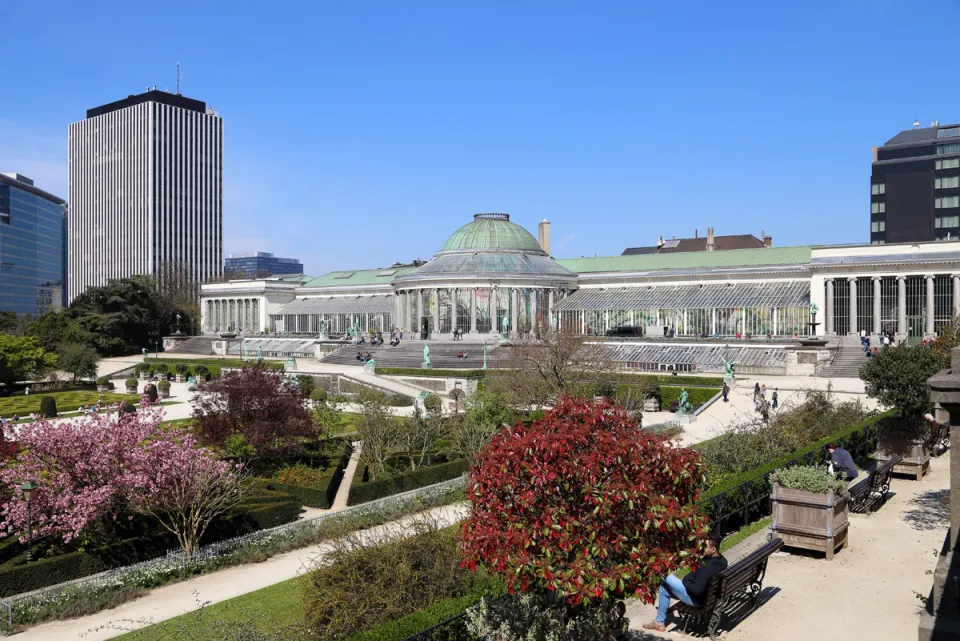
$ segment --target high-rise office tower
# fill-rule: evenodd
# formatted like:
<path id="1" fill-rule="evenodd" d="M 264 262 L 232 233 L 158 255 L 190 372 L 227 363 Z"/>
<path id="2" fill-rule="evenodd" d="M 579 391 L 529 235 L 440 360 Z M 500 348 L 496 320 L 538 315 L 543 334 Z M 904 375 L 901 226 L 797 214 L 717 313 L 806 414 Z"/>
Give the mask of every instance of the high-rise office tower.
<path id="1" fill-rule="evenodd" d="M 870 185 L 870 207 L 871 243 L 917 242 L 960 238 L 960 124 L 942 126 L 937 122 L 923 129 L 915 121 L 915 128 L 901 132 L 879 148 L 875 148 Z"/>
<path id="2" fill-rule="evenodd" d="M 31 179 L 16 173 L 0 173 L 0 310 L 35 315 L 63 308 L 63 282 L 65 278 L 67 236 L 64 200 L 36 187 Z"/>
<path id="3" fill-rule="evenodd" d="M 223 186 L 223 122 L 215 110 L 208 108 L 204 102 L 154 89 L 86 111 L 86 119 L 69 125 L 69 189 L 68 236 L 69 240 L 68 297 L 71 301 L 88 287 L 104 285 L 109 279 L 141 274 L 186 273 L 201 283 L 222 274 Z"/>

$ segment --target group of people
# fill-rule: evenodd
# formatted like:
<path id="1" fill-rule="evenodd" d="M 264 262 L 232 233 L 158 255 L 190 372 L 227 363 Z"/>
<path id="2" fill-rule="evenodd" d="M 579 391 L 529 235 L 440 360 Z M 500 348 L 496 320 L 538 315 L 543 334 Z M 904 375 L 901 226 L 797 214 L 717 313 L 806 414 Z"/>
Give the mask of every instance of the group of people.
<path id="1" fill-rule="evenodd" d="M 364 354 L 358 351 L 355 359 L 363 363 L 369 362 L 373 358 L 369 351 Z"/>
<path id="2" fill-rule="evenodd" d="M 881 348 L 885 348 L 895 344 L 895 336 L 893 332 L 879 332 L 877 335 L 878 346 L 874 346 L 871 338 L 865 330 L 861 330 L 860 335 L 861 346 L 865 357 L 870 358 L 878 356 Z"/>
<path id="3" fill-rule="evenodd" d="M 463 336 L 463 330 L 459 328 L 454 328 L 453 331 L 453 340 L 462 340 Z"/>
<path id="4" fill-rule="evenodd" d="M 464 351 L 458 351 L 458 353 L 457 357 L 462 360 L 467 358 L 467 353 Z"/>
<path id="5" fill-rule="evenodd" d="M 768 402 L 767 395 L 768 391 L 766 385 L 761 385 L 758 381 L 755 385 L 753 394 L 754 412 L 759 412 L 765 421 L 769 419 L 769 410 L 778 408 L 779 400 L 779 396 L 778 389 L 773 389 Z"/>

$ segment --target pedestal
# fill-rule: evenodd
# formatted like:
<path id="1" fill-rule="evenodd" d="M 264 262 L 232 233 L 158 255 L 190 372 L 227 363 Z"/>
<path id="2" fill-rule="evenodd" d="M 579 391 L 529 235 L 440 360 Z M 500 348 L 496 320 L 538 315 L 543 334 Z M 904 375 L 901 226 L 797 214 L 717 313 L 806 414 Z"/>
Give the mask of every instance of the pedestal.
<path id="1" fill-rule="evenodd" d="M 428 362 L 424 361 L 423 363 L 422 361 L 420 368 L 423 369 L 432 369 L 432 364 Z"/>
<path id="2" fill-rule="evenodd" d="M 724 381 L 728 387 L 731 392 L 736 389 L 737 385 L 737 381 L 734 375 L 728 374 L 724 376 Z"/>

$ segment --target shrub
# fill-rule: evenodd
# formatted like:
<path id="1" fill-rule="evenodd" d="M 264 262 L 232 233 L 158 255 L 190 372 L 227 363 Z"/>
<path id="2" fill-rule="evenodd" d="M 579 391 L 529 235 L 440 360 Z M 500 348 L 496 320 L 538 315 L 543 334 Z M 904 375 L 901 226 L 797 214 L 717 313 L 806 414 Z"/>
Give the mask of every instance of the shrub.
<path id="1" fill-rule="evenodd" d="M 475 585 L 487 578 L 460 569 L 460 557 L 450 532 L 442 531 L 427 523 L 418 523 L 419 532 L 413 536 L 393 533 L 380 537 L 361 537 L 354 535 L 335 540 L 331 551 L 311 569 L 303 589 L 304 621 L 317 640 L 336 641 L 347 639 L 353 635 L 418 611 L 429 605 L 468 594 Z"/>
<path id="2" fill-rule="evenodd" d="M 209 375 L 210 371 L 208 367 L 202 364 L 196 366 L 194 370 L 197 377 L 201 377 L 209 379 Z"/>
<path id="3" fill-rule="evenodd" d="M 594 394 L 598 396 L 602 396 L 608 400 L 612 400 L 616 393 L 616 386 L 612 381 L 604 379 L 600 381 L 596 384 Z"/>
<path id="4" fill-rule="evenodd" d="M 455 478 L 468 470 L 470 464 L 462 458 L 454 461 L 421 468 L 414 471 L 369 482 L 354 483 L 350 489 L 348 504 L 355 505 Z M 369 478 L 365 470 L 363 478 Z"/>
<path id="5" fill-rule="evenodd" d="M 195 385 L 190 385 L 187 389 L 188 392 L 196 392 L 197 390 L 197 386 Z"/>
<path id="6" fill-rule="evenodd" d="M 930 406 L 927 380 L 941 369 L 947 366 L 945 359 L 936 352 L 923 346 L 899 347 L 880 350 L 878 356 L 870 359 L 861 367 L 860 376 L 864 382 L 867 394 L 887 407 L 895 407 L 905 416 L 917 416 L 926 411 Z"/>
<path id="7" fill-rule="evenodd" d="M 446 377 L 469 378 L 484 378 L 487 374 L 487 370 L 477 369 L 465 370 L 443 369 L 431 369 L 427 370 L 416 368 L 384 367 L 378 367 L 377 370 L 378 375 L 404 376 L 429 377 Z"/>
<path id="8" fill-rule="evenodd" d="M 95 382 L 97 386 L 107 386 L 109 382 L 110 382 L 108 378 L 104 376 L 103 376 L 96 378 Z"/>
<path id="9" fill-rule="evenodd" d="M 157 375 L 162 376 L 168 374 L 169 370 L 169 366 L 165 363 L 158 363 L 154 365 L 153 370 Z"/>
<path id="10" fill-rule="evenodd" d="M 127 388 L 134 389 L 138 387 L 138 382 L 136 378 L 132 377 L 128 377 L 125 381 L 125 385 Z"/>
<path id="11" fill-rule="evenodd" d="M 794 489 L 821 494 L 825 494 L 830 490 L 840 494 L 846 487 L 846 482 L 835 477 L 821 466 L 796 465 L 788 468 L 778 470 L 772 475 L 771 480 L 785 488 Z"/>
<path id="12" fill-rule="evenodd" d="M 931 425 L 921 417 L 916 416 L 888 416 L 878 422 L 878 433 L 883 438 L 912 440 L 925 439 L 929 437 Z"/>
<path id="13" fill-rule="evenodd" d="M 118 411 L 123 414 L 135 414 L 136 410 L 135 406 L 127 400 L 123 400 L 119 406 Z"/>
<path id="14" fill-rule="evenodd" d="M 441 398 L 436 394 L 430 393 L 424 398 L 423 403 L 424 407 L 428 410 L 432 412 L 436 412 L 441 410 L 443 405 Z"/>
<path id="15" fill-rule="evenodd" d="M 316 387 L 311 391 L 310 395 L 310 399 L 315 402 L 320 403 L 327 401 L 327 392 L 324 388 Z"/>
<path id="16" fill-rule="evenodd" d="M 387 398 L 387 404 L 393 407 L 409 407 L 413 405 L 413 398 L 400 394 L 393 394 Z"/>
<path id="17" fill-rule="evenodd" d="M 171 386 L 169 381 L 164 379 L 159 381 L 157 386 L 160 391 L 165 392 L 169 392 Z"/>
<path id="18" fill-rule="evenodd" d="M 183 376 L 187 371 L 187 365 L 184 363 L 177 363 L 174 368 L 177 374 Z"/>
<path id="19" fill-rule="evenodd" d="M 298 463 L 298 464 L 282 468 L 274 473 L 273 479 L 281 483 L 301 486 L 316 489 L 324 489 L 329 479 L 324 470 Z"/>
<path id="20" fill-rule="evenodd" d="M 298 375 L 296 380 L 298 388 L 302 397 L 305 398 L 311 398 L 311 395 L 316 386 L 314 378 L 309 375 Z"/>
<path id="21" fill-rule="evenodd" d="M 477 639 L 490 639 L 495 638 L 499 641 L 526 641 L 530 639 L 576 639 L 580 641 L 597 641 L 620 638 L 628 628 L 629 620 L 624 617 L 621 602 L 609 599 L 600 600 L 585 607 L 572 616 L 553 593 L 536 592 L 523 594 L 514 594 L 496 599 L 485 598 L 476 606 L 467 610 L 467 628 Z"/>
<path id="22" fill-rule="evenodd" d="M 565 397 L 543 419 L 526 426 L 522 422 L 495 434 L 472 468 L 467 488 L 472 510 L 462 527 L 461 550 L 469 568 L 481 566 L 505 579 L 509 591 L 551 590 L 563 595 L 571 606 L 606 599 L 621 599 L 632 593 L 648 603 L 652 602 L 663 576 L 679 568 L 686 557 L 696 553 L 699 538 L 706 532 L 707 519 L 692 506 L 704 478 L 697 453 L 677 447 L 637 428 L 624 409 L 604 401 L 596 403 Z"/>
<path id="23" fill-rule="evenodd" d="M 157 386 L 151 383 L 149 383 L 144 386 L 144 392 L 147 396 L 150 403 L 156 403 L 158 399 L 158 393 Z"/>
<path id="24" fill-rule="evenodd" d="M 51 396 L 43 396 L 40 400 L 40 416 L 46 418 L 53 418 L 57 416 L 57 406 L 55 398 Z"/>

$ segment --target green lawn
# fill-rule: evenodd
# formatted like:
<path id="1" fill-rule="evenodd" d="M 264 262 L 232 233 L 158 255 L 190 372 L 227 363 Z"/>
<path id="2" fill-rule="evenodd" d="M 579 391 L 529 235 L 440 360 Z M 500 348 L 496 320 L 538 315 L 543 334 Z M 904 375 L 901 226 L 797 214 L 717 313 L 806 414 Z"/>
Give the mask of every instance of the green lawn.
<path id="1" fill-rule="evenodd" d="M 302 612 L 299 582 L 306 578 L 301 576 L 232 599 L 208 606 L 199 611 L 186 614 L 176 618 L 116 637 L 128 641 L 163 641 L 174 638 L 188 638 L 192 639 L 215 638 L 216 626 L 226 623 L 241 622 L 252 625 L 264 626 L 272 622 L 283 626 L 295 623 L 300 619 Z M 202 602 L 204 595 L 200 594 L 196 597 Z"/>
<path id="2" fill-rule="evenodd" d="M 0 417 L 8 418 L 18 413 L 21 417 L 40 412 L 40 399 L 44 396 L 50 396 L 56 400 L 58 413 L 76 412 L 80 406 L 89 406 L 97 403 L 101 397 L 104 404 L 113 404 L 125 400 L 135 403 L 139 402 L 139 396 L 106 392 L 102 393 L 90 390 L 73 390 L 61 392 L 44 392 L 22 396 L 0 398 Z"/>

